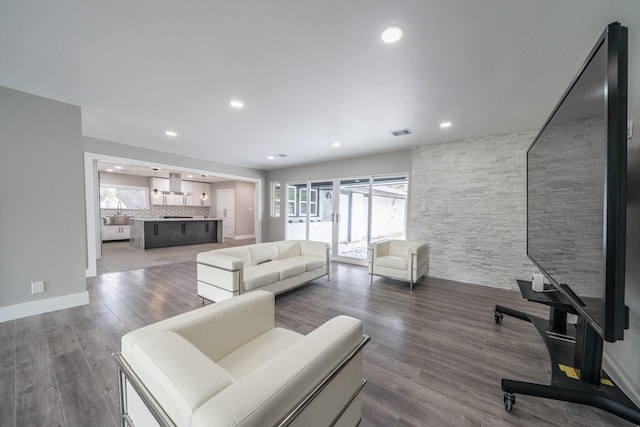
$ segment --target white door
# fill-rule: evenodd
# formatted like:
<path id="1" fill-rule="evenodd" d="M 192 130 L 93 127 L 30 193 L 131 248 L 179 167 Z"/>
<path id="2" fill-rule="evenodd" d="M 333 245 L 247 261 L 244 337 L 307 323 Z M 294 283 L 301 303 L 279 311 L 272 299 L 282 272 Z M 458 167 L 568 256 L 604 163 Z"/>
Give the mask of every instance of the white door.
<path id="1" fill-rule="evenodd" d="M 217 190 L 216 198 L 217 202 L 217 218 L 222 219 L 223 221 L 223 238 L 229 238 L 233 239 L 235 236 L 235 189 L 225 189 L 223 190 Z"/>

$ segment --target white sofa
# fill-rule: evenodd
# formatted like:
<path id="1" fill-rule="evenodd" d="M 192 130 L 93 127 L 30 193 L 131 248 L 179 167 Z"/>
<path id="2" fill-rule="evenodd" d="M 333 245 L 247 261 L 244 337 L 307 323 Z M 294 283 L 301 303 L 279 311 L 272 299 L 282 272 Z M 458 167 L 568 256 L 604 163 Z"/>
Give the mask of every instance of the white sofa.
<path id="1" fill-rule="evenodd" d="M 362 321 L 346 316 L 335 317 L 306 335 L 274 326 L 274 293 L 257 291 L 179 315 L 133 331 L 123 336 L 121 354 L 113 354 L 118 368 L 122 425 L 148 426 L 167 425 L 202 427 L 255 426 L 354 426 L 359 423 L 361 412 L 360 392 L 366 381 L 362 379 L 362 349 L 370 338 L 362 335 Z"/>
<path id="2" fill-rule="evenodd" d="M 253 290 L 262 289 L 278 294 L 323 276 L 329 274 L 329 245 L 323 242 L 300 240 L 287 240 L 272 242 L 220 249 L 199 253 L 197 257 L 197 295 L 212 301 L 221 301 Z"/>
<path id="3" fill-rule="evenodd" d="M 402 240 L 395 240 L 391 239 L 371 243 L 369 247 L 369 271 L 371 283 L 373 282 L 373 276 L 376 275 L 406 281 L 410 283 L 410 290 L 412 290 L 414 284 L 427 274 L 428 264 L 428 245 L 422 242 Z"/>

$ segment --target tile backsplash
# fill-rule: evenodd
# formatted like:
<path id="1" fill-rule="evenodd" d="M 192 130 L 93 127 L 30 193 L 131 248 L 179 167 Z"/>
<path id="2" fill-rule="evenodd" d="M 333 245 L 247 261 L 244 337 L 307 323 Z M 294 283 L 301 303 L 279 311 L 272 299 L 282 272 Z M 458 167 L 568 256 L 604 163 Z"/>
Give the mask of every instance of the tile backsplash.
<path id="1" fill-rule="evenodd" d="M 121 215 L 135 217 L 151 217 L 151 218 L 167 216 L 191 216 L 195 217 L 210 216 L 210 207 L 190 206 L 175 206 L 153 205 L 148 209 L 121 209 L 119 213 Z M 114 216 L 118 214 L 117 209 L 101 209 L 101 216 Z"/>

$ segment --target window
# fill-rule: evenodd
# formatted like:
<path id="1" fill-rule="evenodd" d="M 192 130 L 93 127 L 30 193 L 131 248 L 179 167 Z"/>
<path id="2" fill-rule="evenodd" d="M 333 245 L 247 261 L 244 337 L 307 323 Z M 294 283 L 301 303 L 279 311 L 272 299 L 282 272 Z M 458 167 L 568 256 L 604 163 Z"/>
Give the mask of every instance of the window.
<path id="1" fill-rule="evenodd" d="M 281 201 L 281 187 L 280 182 L 271 182 L 271 217 L 280 217 Z"/>
<path id="2" fill-rule="evenodd" d="M 100 209 L 149 209 L 149 196 L 147 188 L 122 186 L 107 185 L 105 186 L 100 186 Z"/>
<path id="3" fill-rule="evenodd" d="M 318 216 L 318 192 L 317 190 L 312 188 L 310 191 L 309 210 L 309 215 L 312 216 Z"/>
<path id="4" fill-rule="evenodd" d="M 300 188 L 299 193 L 299 216 L 303 216 L 307 215 L 307 189 L 305 188 Z"/>
<path id="5" fill-rule="evenodd" d="M 296 214 L 296 187 L 294 186 L 288 186 L 287 191 L 287 215 L 290 216 L 295 216 Z"/>

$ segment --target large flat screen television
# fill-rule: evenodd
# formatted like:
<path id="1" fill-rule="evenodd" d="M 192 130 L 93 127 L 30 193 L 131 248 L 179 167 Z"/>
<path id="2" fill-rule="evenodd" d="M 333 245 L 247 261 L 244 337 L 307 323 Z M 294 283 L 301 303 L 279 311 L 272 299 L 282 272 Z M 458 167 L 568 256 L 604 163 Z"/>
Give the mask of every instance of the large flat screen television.
<path id="1" fill-rule="evenodd" d="M 596 44 L 578 73 L 527 151 L 527 255 L 542 272 L 553 286 L 567 298 L 577 311 L 602 338 L 610 342 L 622 339 L 626 323 L 624 298 L 625 278 L 627 126 L 627 29 L 617 22 L 609 25 Z"/>

